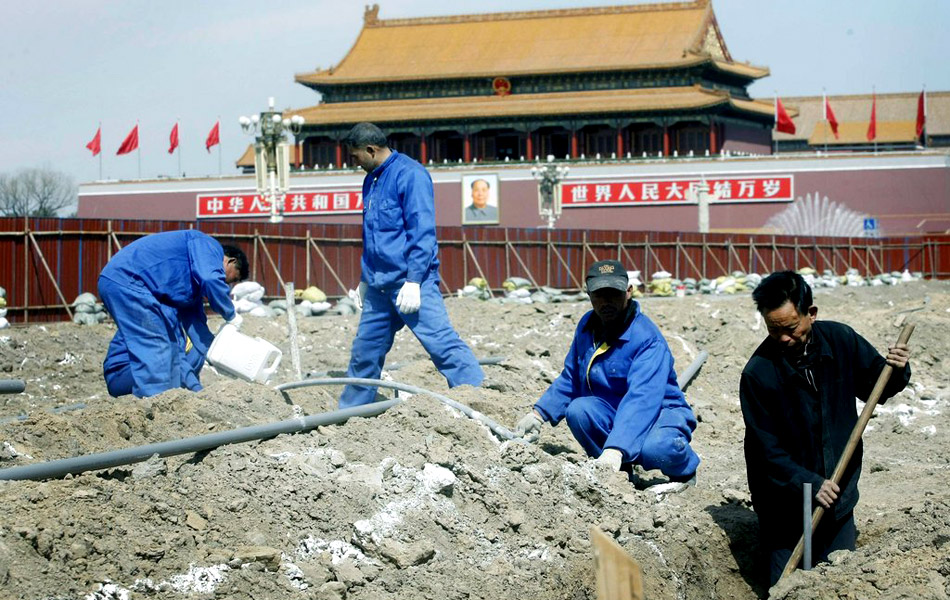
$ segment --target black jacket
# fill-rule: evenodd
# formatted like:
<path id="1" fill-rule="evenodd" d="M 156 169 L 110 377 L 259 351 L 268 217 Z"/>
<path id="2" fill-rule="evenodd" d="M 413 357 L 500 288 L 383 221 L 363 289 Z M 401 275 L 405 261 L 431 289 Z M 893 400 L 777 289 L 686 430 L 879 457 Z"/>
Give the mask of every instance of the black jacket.
<path id="1" fill-rule="evenodd" d="M 802 533 L 802 483 L 811 482 L 815 494 L 825 479 L 830 479 L 858 418 L 855 398 L 867 400 L 886 362 L 873 346 L 847 325 L 829 321 L 816 321 L 811 328 L 817 356 L 814 369 L 817 389 L 816 393 L 804 376 L 783 356 L 779 345 L 769 337 L 760 345 L 744 368 L 740 383 L 740 401 L 746 428 L 744 447 L 752 502 L 764 532 L 793 539 Z M 862 446 L 860 442 L 840 482 L 841 493 L 825 518 L 842 518 L 853 509 L 858 499 L 857 485 L 861 470 Z M 882 395 L 881 402 L 901 391 L 910 379 L 910 364 L 893 373 Z"/>

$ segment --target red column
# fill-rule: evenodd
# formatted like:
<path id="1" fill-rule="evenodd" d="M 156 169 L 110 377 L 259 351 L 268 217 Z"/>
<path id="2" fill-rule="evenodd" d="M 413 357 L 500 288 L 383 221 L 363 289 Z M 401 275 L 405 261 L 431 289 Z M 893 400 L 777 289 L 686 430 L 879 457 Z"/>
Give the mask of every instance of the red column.
<path id="1" fill-rule="evenodd" d="M 571 130 L 571 158 L 574 159 L 578 158 L 578 138 L 576 130 Z"/>
<path id="2" fill-rule="evenodd" d="M 467 163 L 471 161 L 471 143 L 469 134 L 464 134 L 463 151 L 463 161 Z"/>
<path id="3" fill-rule="evenodd" d="M 421 138 L 420 153 L 421 163 L 424 164 L 426 163 L 428 159 L 427 152 L 427 148 L 426 135 L 422 133 Z"/>
<path id="4" fill-rule="evenodd" d="M 669 128 L 666 126 L 664 126 L 663 131 L 663 156 L 670 156 L 670 137 Z"/>
<path id="5" fill-rule="evenodd" d="M 335 164 L 336 168 L 342 168 L 342 145 L 340 140 L 337 139 L 335 149 Z"/>
<path id="6" fill-rule="evenodd" d="M 623 132 L 621 128 L 618 128 L 617 131 L 616 143 L 616 147 L 617 159 L 622 158 L 624 150 L 623 136 Z"/>
<path id="7" fill-rule="evenodd" d="M 532 132 L 527 132 L 526 147 L 527 160 L 533 160 L 533 147 Z"/>
<path id="8" fill-rule="evenodd" d="M 709 142 L 710 154 L 715 154 L 718 152 L 717 143 L 717 124 L 714 122 L 710 123 L 709 136 Z"/>

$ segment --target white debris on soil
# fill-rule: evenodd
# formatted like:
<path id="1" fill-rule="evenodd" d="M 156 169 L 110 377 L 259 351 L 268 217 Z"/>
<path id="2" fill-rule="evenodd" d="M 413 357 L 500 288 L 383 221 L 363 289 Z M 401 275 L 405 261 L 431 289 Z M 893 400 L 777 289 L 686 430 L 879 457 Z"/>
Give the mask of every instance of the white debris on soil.
<path id="1" fill-rule="evenodd" d="M 643 308 L 666 336 L 679 369 L 690 363 L 691 352 L 708 351 L 709 358 L 686 392 L 700 420 L 692 444 L 702 459 L 696 488 L 659 496 L 586 458 L 565 424 L 544 426 L 537 444 L 501 443 L 482 425 L 419 393 L 377 417 L 165 459 L 145 478 L 134 464 L 42 482 L 0 480 L 0 596 L 108 600 L 143 598 L 308 598 L 352 600 L 441 599 L 496 600 L 526 590 L 540 600 L 595 600 L 596 590 L 588 531 L 594 525 L 615 539 L 641 566 L 648 598 L 762 598 L 769 592 L 757 576 L 761 553 L 745 475 L 737 381 L 744 363 L 766 335 L 747 290 L 756 278 L 734 276 L 720 295 L 708 295 L 727 282 L 688 282 L 685 297 L 641 298 Z M 878 408 L 865 435 L 861 499 L 857 507 L 858 549 L 812 571 L 800 572 L 770 591 L 773 599 L 802 600 L 847 592 L 854 598 L 945 598 L 950 592 L 950 431 L 947 427 L 950 286 L 944 281 L 858 285 L 815 276 L 819 318 L 847 322 L 881 351 L 896 340 L 902 322 L 918 324 L 911 342 L 912 387 Z M 150 399 L 111 399 L 105 395 L 100 365 L 115 326 L 61 324 L 8 329 L 0 341 L 0 373 L 26 381 L 28 393 L 0 396 L 0 469 L 273 422 L 334 409 L 341 388 L 313 387 L 289 392 L 291 403 L 272 388 L 202 372 L 203 392 L 170 391 Z M 532 304 L 452 298 L 445 303 L 461 337 L 505 361 L 484 367 L 489 386 L 449 388 L 410 331 L 398 332 L 390 359 L 403 365 L 389 373 L 395 380 L 441 393 L 510 428 L 556 378 L 587 300 L 545 291 L 548 302 L 532 293 Z M 298 321 L 301 335 L 313 349 L 300 354 L 304 373 L 344 370 L 359 316 L 324 314 Z M 289 356 L 286 319 L 246 318 L 242 331 L 274 343 Z M 282 365 L 273 382 L 293 380 L 290 364 Z M 84 398 L 96 398 L 82 409 L 53 413 Z"/>

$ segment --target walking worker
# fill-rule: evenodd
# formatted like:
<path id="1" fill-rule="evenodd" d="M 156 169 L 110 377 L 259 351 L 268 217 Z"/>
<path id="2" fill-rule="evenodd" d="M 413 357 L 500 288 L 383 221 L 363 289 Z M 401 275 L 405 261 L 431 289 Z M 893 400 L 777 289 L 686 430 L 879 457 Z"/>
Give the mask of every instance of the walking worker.
<path id="1" fill-rule="evenodd" d="M 207 326 L 203 298 L 207 298 L 211 308 L 228 322 L 239 327 L 242 319 L 236 312 L 229 296 L 230 285 L 248 277 L 248 261 L 243 251 L 233 246 L 224 246 L 209 236 L 194 229 L 153 234 L 136 240 L 115 254 L 100 274 L 98 285 L 100 298 L 118 327 L 104 362 L 104 375 L 110 395 L 117 397 L 131 393 L 138 397 L 154 396 L 167 390 L 181 387 L 195 391 L 202 390 L 198 376 L 213 337 Z"/>
<path id="2" fill-rule="evenodd" d="M 662 484 L 666 491 L 678 491 L 695 483 L 695 474 L 700 460 L 689 444 L 697 422 L 679 387 L 669 346 L 656 325 L 640 311 L 639 304 L 631 298 L 633 289 L 624 266 L 614 259 L 594 263 L 587 273 L 586 284 L 593 310 L 581 317 L 561 373 L 528 414 L 519 421 L 517 429 L 521 436 L 537 436 L 544 421 L 556 426 L 564 418 L 572 433 L 590 457 L 615 470 L 637 464 L 646 469 L 659 469 L 670 478 L 671 484 Z"/>
<path id="3" fill-rule="evenodd" d="M 849 326 L 831 321 L 819 321 L 809 285 L 799 274 L 785 270 L 768 275 L 753 291 L 752 298 L 768 329 L 768 337 L 759 345 L 742 372 L 740 383 L 740 402 L 746 429 L 744 447 L 752 505 L 758 517 L 762 548 L 768 553 L 770 586 L 778 581 L 802 533 L 803 483 L 811 483 L 815 501 L 827 511 L 811 541 L 815 558 L 825 562 L 832 551 L 855 548 L 856 534 L 853 512 L 857 502 L 863 447 L 859 443 L 838 485 L 830 479 L 858 420 L 855 398 L 867 401 L 886 363 L 895 369 L 882 395 L 881 402 L 903 390 L 910 378 L 909 349 L 906 344 L 894 344 L 885 358 Z"/>
<path id="4" fill-rule="evenodd" d="M 466 384 L 477 386 L 483 381 L 483 372 L 472 352 L 451 326 L 439 288 L 438 249 L 435 231 L 434 195 L 431 177 L 421 164 L 389 147 L 384 133 L 372 123 L 360 123 L 353 127 L 344 140 L 351 162 L 358 165 L 367 173 L 363 183 L 363 249 L 361 263 L 361 279 L 354 300 L 362 311 L 347 373 L 348 377 L 378 379 L 397 332 L 405 325 L 411 329 L 451 387 Z M 349 385 L 344 388 L 339 404 L 341 408 L 366 404 L 375 401 L 375 386 Z"/>

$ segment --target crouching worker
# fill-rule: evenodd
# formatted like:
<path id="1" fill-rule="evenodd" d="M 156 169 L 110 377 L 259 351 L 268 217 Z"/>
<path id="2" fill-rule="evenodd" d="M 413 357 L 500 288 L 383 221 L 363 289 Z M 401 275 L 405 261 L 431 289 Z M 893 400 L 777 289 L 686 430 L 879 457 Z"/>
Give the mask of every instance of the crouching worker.
<path id="1" fill-rule="evenodd" d="M 229 297 L 230 285 L 248 277 L 248 261 L 242 250 L 232 246 L 223 246 L 206 234 L 192 230 L 154 234 L 138 239 L 113 256 L 100 275 L 98 282 L 99 296 L 119 328 L 111 343 L 103 366 L 108 392 L 115 397 L 128 394 L 146 398 L 179 387 L 197 391 L 201 389 L 199 374 L 213 337 L 207 325 L 203 302 L 206 297 L 212 309 L 230 323 L 240 327 L 241 316 L 237 314 Z"/>
<path id="2" fill-rule="evenodd" d="M 671 480 L 670 492 L 695 483 L 695 475 L 700 459 L 689 445 L 696 420 L 678 385 L 671 352 L 660 331 L 631 298 L 633 290 L 624 267 L 616 260 L 596 262 L 587 273 L 586 284 L 593 310 L 581 318 L 561 373 L 529 413 L 518 422 L 517 431 L 521 436 L 538 435 L 543 421 L 556 425 L 565 418 L 572 433 L 590 457 L 616 470 L 636 464 L 648 470 L 657 468 Z"/>

